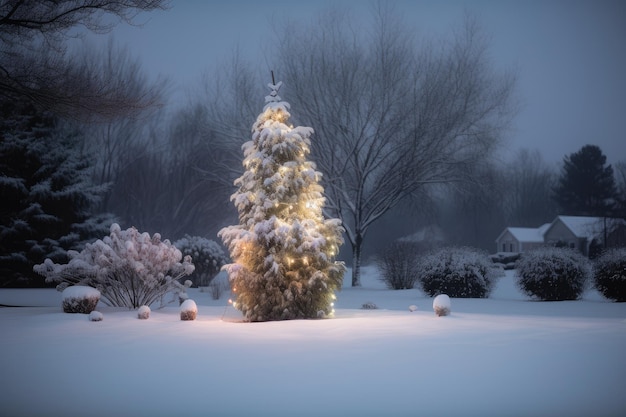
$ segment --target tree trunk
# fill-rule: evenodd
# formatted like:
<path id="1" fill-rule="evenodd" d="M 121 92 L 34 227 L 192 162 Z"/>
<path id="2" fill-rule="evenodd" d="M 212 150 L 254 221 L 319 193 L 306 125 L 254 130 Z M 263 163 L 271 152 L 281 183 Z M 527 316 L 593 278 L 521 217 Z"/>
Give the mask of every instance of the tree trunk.
<path id="1" fill-rule="evenodd" d="M 363 238 L 361 234 L 357 234 L 355 241 L 352 246 L 353 251 L 352 270 L 352 287 L 361 287 L 360 275 L 361 259 L 361 254 Z"/>

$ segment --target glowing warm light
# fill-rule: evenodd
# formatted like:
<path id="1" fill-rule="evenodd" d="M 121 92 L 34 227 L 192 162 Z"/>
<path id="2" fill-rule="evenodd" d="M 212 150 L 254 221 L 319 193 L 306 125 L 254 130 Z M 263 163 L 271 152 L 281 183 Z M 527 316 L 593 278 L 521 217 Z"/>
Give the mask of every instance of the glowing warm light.
<path id="1" fill-rule="evenodd" d="M 230 304 L 234 304 L 233 303 L 232 299 L 228 299 L 228 303 Z"/>

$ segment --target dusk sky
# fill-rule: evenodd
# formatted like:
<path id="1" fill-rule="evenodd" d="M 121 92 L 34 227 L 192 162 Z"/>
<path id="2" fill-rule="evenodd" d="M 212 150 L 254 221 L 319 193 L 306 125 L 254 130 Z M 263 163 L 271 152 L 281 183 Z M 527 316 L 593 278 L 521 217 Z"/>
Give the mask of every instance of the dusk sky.
<path id="1" fill-rule="evenodd" d="M 411 29 L 419 36 L 445 36 L 461 24 L 466 11 L 477 17 L 485 32 L 492 37 L 491 54 L 495 67 L 505 69 L 515 68 L 519 77 L 517 94 L 521 103 L 521 109 L 508 136 L 508 149 L 539 149 L 548 162 L 560 162 L 564 155 L 577 151 L 585 144 L 595 144 L 601 147 L 611 164 L 626 160 L 626 2 L 619 0 L 546 0 L 539 1 L 453 0 L 401 0 L 395 2 L 397 10 Z M 258 1 L 251 0 L 207 1 L 172 0 L 170 10 L 142 14 L 137 18 L 142 27 L 118 25 L 111 34 L 118 43 L 127 45 L 143 62 L 144 69 L 153 76 L 160 74 L 170 78 L 179 99 L 199 82 L 201 75 L 217 63 L 227 61 L 235 48 L 269 74 L 270 64 L 264 59 L 261 52 L 272 45 L 272 24 L 278 25 L 289 19 L 310 22 L 331 5 L 346 8 L 358 19 L 368 17 L 370 2 L 354 0 L 316 1 L 280 0 Z M 250 97 L 262 106 L 263 98 Z"/>

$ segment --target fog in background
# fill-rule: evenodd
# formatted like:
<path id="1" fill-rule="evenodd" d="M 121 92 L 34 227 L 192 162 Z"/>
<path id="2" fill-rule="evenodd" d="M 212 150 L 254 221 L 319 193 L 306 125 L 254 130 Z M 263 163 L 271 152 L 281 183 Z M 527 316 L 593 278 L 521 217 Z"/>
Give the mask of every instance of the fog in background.
<path id="1" fill-rule="evenodd" d="M 418 1 L 372 2 L 352 0 L 318 1 L 172 1 L 167 9 L 138 13 L 132 25 L 111 19 L 112 31 L 92 34 L 79 24 L 70 26 L 73 37 L 57 37 L 52 48 L 36 50 L 17 70 L 33 68 L 42 84 L 59 86 L 66 99 L 45 96 L 37 103 L 45 110 L 60 111 L 64 123 L 42 116 L 23 98 L 4 101 L 4 128 L 17 138 L 26 131 L 32 141 L 13 140 L 15 152 L 41 157 L 29 165 L 7 157 L 2 162 L 16 170 L 16 183 L 34 182 L 34 188 L 16 188 L 15 209 L 4 217 L 21 220 L 21 214 L 33 217 L 6 227 L 16 235 L 47 215 L 75 211 L 81 220 L 65 219 L 69 230 L 83 224 L 83 234 L 64 231 L 75 246 L 67 244 L 44 224 L 32 234 L 58 247 L 59 256 L 102 234 L 112 221 L 174 241 L 188 234 L 220 241 L 216 234 L 222 227 L 237 223 L 237 212 L 229 198 L 235 190 L 232 181 L 243 173 L 241 144 L 250 139 L 250 128 L 262 110 L 272 70 L 284 83 L 279 95 L 292 105 L 292 122 L 314 128 L 311 157 L 325 177 L 327 215 L 341 218 L 348 233 L 339 258 L 350 263 L 357 248 L 365 264 L 396 240 L 411 237 L 496 251 L 495 239 L 506 226 L 537 227 L 562 214 L 553 197 L 565 158 L 589 144 L 598 146 L 613 167 L 617 191 L 626 197 L 626 47 L 626 5 L 620 1 Z M 54 213 L 48 212 L 37 184 L 57 182 L 69 198 L 58 205 L 54 187 L 46 188 Z M 7 44 L 19 51 L 20 33 L 7 32 Z M 42 171 L 24 172 L 44 161 L 51 177 L 38 178 Z M 36 139 L 36 134 L 47 138 L 55 159 Z M 55 78 L 47 76 L 45 65 L 60 66 Z M 25 252 L 36 240 L 24 234 Z M 368 150 L 374 149 L 375 158 L 366 163 Z M 351 148 L 365 153 L 352 159 Z M 6 248 L 16 245 L 7 237 Z"/>
<path id="2" fill-rule="evenodd" d="M 622 45 L 626 35 L 626 4 L 619 0 L 556 0 L 538 1 L 450 0 L 446 1 L 426 0 L 422 1 L 400 0 L 393 2 L 396 9 L 417 36 L 447 35 L 457 28 L 466 13 L 475 16 L 491 39 L 490 51 L 494 65 L 503 68 L 515 67 L 518 71 L 518 89 L 521 107 L 508 138 L 508 150 L 523 148 L 537 149 L 549 163 L 560 163 L 564 155 L 574 152 L 589 143 L 601 146 L 611 164 L 626 159 L 626 117 L 626 48 Z M 275 30 L 290 21 L 307 23 L 315 19 L 317 14 L 331 7 L 342 8 L 365 23 L 358 30 L 367 31 L 367 15 L 372 2 L 355 0 L 311 1 L 288 1 L 278 0 L 263 2 L 251 0 L 219 1 L 191 1 L 173 0 L 169 10 L 145 13 L 138 18 L 141 26 L 118 25 L 109 36 L 126 45 L 142 62 L 144 70 L 154 77 L 160 74 L 172 79 L 171 104 L 183 103 L 196 89 L 199 77 L 217 64 L 230 59 L 235 49 L 268 76 L 273 64 L 269 59 Z M 249 97 L 261 106 L 263 97 Z M 103 36 L 97 36 L 97 42 L 103 42 Z M 287 92 L 284 99 L 290 101 Z"/>

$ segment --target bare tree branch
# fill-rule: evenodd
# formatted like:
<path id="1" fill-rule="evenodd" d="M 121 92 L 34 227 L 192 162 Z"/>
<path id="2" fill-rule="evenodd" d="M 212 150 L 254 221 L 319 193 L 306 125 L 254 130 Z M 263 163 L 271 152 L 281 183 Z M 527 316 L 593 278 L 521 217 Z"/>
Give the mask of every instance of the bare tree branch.
<path id="1" fill-rule="evenodd" d="M 335 13 L 326 14 L 315 27 L 302 29 L 301 25 L 287 28 L 282 34 L 278 55 L 282 77 L 291 88 L 288 101 L 303 110 L 297 114 L 303 124 L 313 126 L 316 132 L 312 145 L 312 155 L 322 173 L 331 217 L 341 217 L 353 250 L 353 285 L 359 285 L 361 246 L 370 226 L 402 201 L 427 185 L 471 181 L 475 166 L 493 153 L 500 136 L 513 114 L 512 96 L 516 78 L 510 74 L 498 74 L 488 63 L 486 43 L 474 21 L 469 20 L 451 41 L 428 45 L 419 50 L 406 28 L 387 5 L 379 2 L 375 7 L 373 29 L 367 38 L 358 37 L 346 22 L 347 16 Z"/>
<path id="2" fill-rule="evenodd" d="M 29 0 L 7 0 L 0 3 L 0 76 L 0 95 L 7 97 L 26 97 L 39 106 L 67 118 L 92 121 L 108 121 L 119 116 L 138 116 L 147 108 L 160 105 L 160 97 L 152 91 L 129 91 L 124 88 L 124 74 L 117 73 L 114 68 L 106 68 L 109 72 L 100 72 L 106 67 L 95 65 L 93 56 L 81 57 L 68 55 L 66 45 L 67 38 L 80 36 L 76 29 L 81 26 L 98 33 L 109 32 L 120 20 L 131 24 L 140 12 L 166 8 L 166 0 L 75 0 L 55 1 Z"/>

